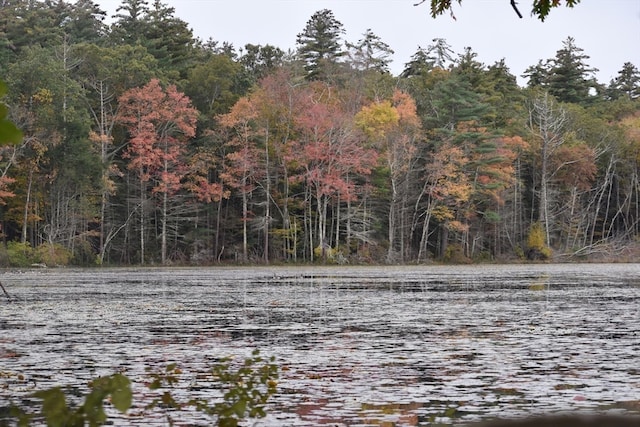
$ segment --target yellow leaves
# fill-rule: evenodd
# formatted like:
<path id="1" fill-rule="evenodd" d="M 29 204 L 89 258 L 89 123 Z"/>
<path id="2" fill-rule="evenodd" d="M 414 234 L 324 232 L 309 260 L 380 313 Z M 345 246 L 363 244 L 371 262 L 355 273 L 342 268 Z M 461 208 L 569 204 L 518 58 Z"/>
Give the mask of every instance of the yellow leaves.
<path id="1" fill-rule="evenodd" d="M 355 121 L 356 126 L 360 128 L 370 139 L 377 140 L 384 138 L 386 133 L 393 127 L 398 125 L 400 117 L 397 110 L 392 106 L 390 101 L 381 101 L 383 102 L 374 103 L 369 106 L 364 106 L 359 113 L 356 114 Z"/>
<path id="2" fill-rule="evenodd" d="M 53 94 L 51 90 L 44 88 L 40 88 L 37 92 L 33 94 L 32 99 L 35 102 L 41 104 L 51 104 L 53 101 Z"/>
<path id="3" fill-rule="evenodd" d="M 418 116 L 415 102 L 411 96 L 399 90 L 395 90 L 391 100 L 385 100 L 373 103 L 362 108 L 360 112 L 355 115 L 355 125 L 362 130 L 370 138 L 375 141 L 383 140 L 390 132 L 400 130 L 401 127 L 410 127 L 416 129 L 420 128 L 420 122 Z"/>
<path id="4" fill-rule="evenodd" d="M 99 134 L 93 131 L 92 130 L 89 134 L 89 140 L 95 144 L 101 146 L 107 146 L 111 145 L 113 141 L 113 137 L 109 135 L 105 134 Z"/>
<path id="5" fill-rule="evenodd" d="M 455 216 L 454 211 L 446 206 L 441 205 L 434 208 L 432 214 L 433 218 L 437 221 L 443 223 L 454 220 Z"/>
<path id="6" fill-rule="evenodd" d="M 635 114 L 626 117 L 619 122 L 624 132 L 629 149 L 631 152 L 630 154 L 638 161 L 640 162 L 640 112 L 636 112 Z"/>

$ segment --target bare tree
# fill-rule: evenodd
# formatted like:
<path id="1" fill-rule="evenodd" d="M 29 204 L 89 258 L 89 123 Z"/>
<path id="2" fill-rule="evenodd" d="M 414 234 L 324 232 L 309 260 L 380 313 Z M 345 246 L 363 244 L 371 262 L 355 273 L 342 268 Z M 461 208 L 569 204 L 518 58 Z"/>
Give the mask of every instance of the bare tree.
<path id="1" fill-rule="evenodd" d="M 535 141 L 538 145 L 540 166 L 539 176 L 538 219 L 544 226 L 546 235 L 546 245 L 550 244 L 549 231 L 549 220 L 550 192 L 549 188 L 554 172 L 551 168 L 550 160 L 554 154 L 565 141 L 565 128 L 567 124 L 567 112 L 546 92 L 533 99 L 529 106 L 529 119 L 528 126 Z"/>

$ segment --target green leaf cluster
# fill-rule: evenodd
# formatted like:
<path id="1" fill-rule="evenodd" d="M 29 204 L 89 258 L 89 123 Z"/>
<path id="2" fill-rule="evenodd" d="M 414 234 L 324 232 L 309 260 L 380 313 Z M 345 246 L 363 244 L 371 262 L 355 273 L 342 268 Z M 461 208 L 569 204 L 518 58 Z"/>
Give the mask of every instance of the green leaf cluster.
<path id="1" fill-rule="evenodd" d="M 35 414 L 28 413 L 19 407 L 12 408 L 12 413 L 18 420 L 18 426 L 23 427 L 44 421 L 49 427 L 82 427 L 86 425 L 93 427 L 102 425 L 108 420 L 104 408 L 104 402 L 108 398 L 115 409 L 123 413 L 131 407 L 132 399 L 132 393 L 129 379 L 125 375 L 117 373 L 107 377 L 99 377 L 89 384 L 90 390 L 82 404 L 76 407 L 71 406 L 67 401 L 67 397 L 62 388 L 57 387 L 33 393 L 33 397 L 42 401 L 41 413 Z"/>
<path id="2" fill-rule="evenodd" d="M 0 102 L 0 145 L 15 144 L 20 143 L 23 137 L 22 133 L 8 118 L 8 107 L 4 103 Z M 0 81 L 0 99 L 6 95 L 7 89 L 6 84 L 2 81 Z"/>
<path id="3" fill-rule="evenodd" d="M 190 406 L 201 412 L 217 419 L 217 425 L 221 427 L 237 426 L 240 421 L 248 417 L 253 418 L 260 418 L 266 415 L 265 406 L 269 398 L 276 392 L 278 373 L 278 368 L 273 357 L 266 359 L 261 356 L 257 349 L 239 365 L 235 364 L 233 358 L 224 358 L 211 368 L 208 379 L 212 380 L 212 385 L 219 387 L 223 394 L 222 400 L 210 401 L 200 398 L 192 399 L 185 402 L 177 400 L 171 392 L 181 381 L 182 370 L 174 363 L 167 366 L 164 371 L 148 373 L 152 381 L 148 384 L 149 389 L 159 391 L 161 394 L 146 406 L 147 410 L 161 408 L 166 410 L 167 421 L 172 425 L 171 411 Z M 207 376 L 200 376 L 200 380 L 205 380 Z"/>
<path id="4" fill-rule="evenodd" d="M 274 356 L 266 359 L 261 356 L 257 349 L 238 366 L 231 358 L 225 358 L 211 368 L 208 376 L 198 376 L 199 379 L 209 378 L 212 386 L 220 389 L 223 393 L 222 400 L 210 402 L 202 398 L 179 401 L 171 391 L 178 387 L 183 379 L 183 373 L 176 363 L 168 364 L 161 372 L 147 368 L 148 381 L 147 386 L 149 390 L 161 392 L 159 396 L 143 407 L 147 411 L 158 409 L 164 409 L 169 425 L 174 425 L 171 416 L 172 411 L 178 411 L 185 407 L 193 407 L 198 411 L 215 418 L 219 427 L 237 426 L 240 421 L 248 417 L 259 418 L 266 416 L 265 406 L 269 398 L 276 393 L 278 370 Z M 89 391 L 86 395 L 83 403 L 75 407 L 67 401 L 67 397 L 78 392 L 74 390 L 57 387 L 35 392 L 32 397 L 41 402 L 40 410 L 36 413 L 17 406 L 11 408 L 10 414 L 20 427 L 45 424 L 51 427 L 92 427 L 104 425 L 108 421 L 104 406 L 107 399 L 118 412 L 125 413 L 131 408 L 133 399 L 130 379 L 123 374 L 118 373 L 110 376 L 100 377 L 89 383 Z M 0 419 L 0 426 L 6 425 Z"/>
<path id="5" fill-rule="evenodd" d="M 223 401 L 209 405 L 205 402 L 199 402 L 198 408 L 206 413 L 218 416 L 218 427 L 236 427 L 239 421 L 245 417 L 260 418 L 265 416 L 265 406 L 270 396 L 276 392 L 278 369 L 274 357 L 263 359 L 258 350 L 253 350 L 251 357 L 246 358 L 243 364 L 236 369 L 231 358 L 226 358 L 220 363 L 215 365 L 212 370 L 212 377 L 225 388 Z"/>

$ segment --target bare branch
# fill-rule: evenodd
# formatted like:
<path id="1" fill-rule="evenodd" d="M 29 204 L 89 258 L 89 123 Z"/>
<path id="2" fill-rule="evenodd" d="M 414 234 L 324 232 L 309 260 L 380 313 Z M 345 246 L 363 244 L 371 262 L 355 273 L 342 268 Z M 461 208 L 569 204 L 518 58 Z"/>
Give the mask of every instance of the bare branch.
<path id="1" fill-rule="evenodd" d="M 515 0 L 511 0 L 510 3 L 516 13 L 521 20 L 523 17 L 519 10 L 518 11 L 517 3 Z"/>

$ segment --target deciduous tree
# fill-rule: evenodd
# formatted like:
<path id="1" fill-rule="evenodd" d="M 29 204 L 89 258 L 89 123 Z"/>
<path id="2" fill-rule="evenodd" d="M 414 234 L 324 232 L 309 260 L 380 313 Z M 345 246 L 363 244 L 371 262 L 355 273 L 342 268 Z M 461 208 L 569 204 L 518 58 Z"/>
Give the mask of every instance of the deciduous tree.
<path id="1" fill-rule="evenodd" d="M 377 162 L 377 153 L 371 148 L 366 148 L 356 136 L 353 130 L 352 117 L 342 109 L 339 97 L 335 95 L 333 90 L 320 81 L 311 86 L 307 107 L 302 111 L 298 121 L 299 139 L 292 144 L 293 148 L 288 155 L 288 160 L 297 166 L 296 174 L 291 178 L 305 184 L 314 199 L 317 217 L 316 238 L 310 233 L 309 237 L 313 248 L 318 248 L 320 254 L 324 259 L 326 250 L 330 245 L 328 238 L 328 208 L 332 201 L 338 202 L 356 199 L 354 175 L 368 176 Z"/>
<path id="2" fill-rule="evenodd" d="M 257 116 L 257 111 L 250 98 L 242 97 L 233 107 L 229 113 L 221 116 L 219 120 L 221 125 L 229 129 L 229 138 L 226 143 L 229 147 L 229 152 L 226 156 L 222 177 L 229 186 L 240 193 L 242 200 L 242 234 L 243 238 L 242 251 L 242 262 L 248 262 L 248 245 L 249 197 L 256 187 L 262 170 L 259 166 L 259 153 L 255 138 L 256 134 L 254 122 Z"/>
<path id="3" fill-rule="evenodd" d="M 161 216 L 161 258 L 163 265 L 167 259 L 167 225 L 169 210 L 169 196 L 176 193 L 182 186 L 181 180 L 185 165 L 183 156 L 188 139 L 195 137 L 197 110 L 192 107 L 189 99 L 172 85 L 163 90 L 158 79 L 152 79 L 145 87 L 131 89 L 119 98 L 120 110 L 118 121 L 128 129 L 129 141 L 124 157 L 129 159 L 128 168 L 137 172 L 140 185 L 140 196 L 142 200 L 140 206 L 140 263 L 145 264 L 145 232 L 146 228 L 145 199 L 148 195 L 147 182 L 153 183 L 150 192 L 152 196 L 159 196 Z"/>
<path id="4" fill-rule="evenodd" d="M 529 105 L 529 129 L 533 138 L 532 148 L 537 151 L 536 156 L 539 160 L 538 167 L 538 208 L 537 219 L 544 228 L 546 239 L 545 243 L 549 246 L 550 206 L 550 186 L 553 173 L 551 162 L 558 150 L 565 142 L 565 137 L 567 121 L 567 111 L 557 103 L 552 96 L 545 92 L 533 98 Z"/>
<path id="5" fill-rule="evenodd" d="M 403 261 L 408 245 L 408 236 L 406 231 L 410 222 L 407 218 L 407 206 L 409 202 L 410 185 L 409 180 L 418 151 L 416 144 L 420 128 L 420 124 L 417 114 L 414 100 L 406 93 L 396 90 L 393 95 L 392 99 L 373 103 L 362 108 L 355 118 L 355 122 L 364 132 L 384 160 L 383 168 L 389 180 L 390 192 L 387 221 L 388 242 L 387 261 L 392 262 Z"/>

